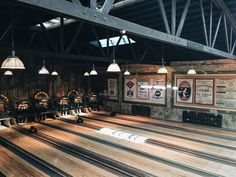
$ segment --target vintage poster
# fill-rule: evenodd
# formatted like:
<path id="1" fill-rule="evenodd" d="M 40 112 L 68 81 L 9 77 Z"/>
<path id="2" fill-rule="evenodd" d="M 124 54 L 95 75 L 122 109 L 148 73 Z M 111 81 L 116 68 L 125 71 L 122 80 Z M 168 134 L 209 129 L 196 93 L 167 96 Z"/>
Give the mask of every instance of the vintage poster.
<path id="1" fill-rule="evenodd" d="M 192 94 L 193 96 L 193 79 L 177 79 L 177 83 L 176 81 L 177 86 L 176 101 L 179 103 L 192 103 L 193 101 Z"/>
<path id="2" fill-rule="evenodd" d="M 132 101 L 136 99 L 136 78 L 125 78 L 124 87 L 124 100 L 127 101 Z"/>
<path id="3" fill-rule="evenodd" d="M 195 102 L 196 104 L 211 105 L 215 104 L 214 103 L 214 80 L 212 79 L 196 79 L 196 84 L 195 89 L 196 87 Z"/>
<path id="4" fill-rule="evenodd" d="M 149 83 L 149 79 L 139 79 L 138 81 L 137 94 L 137 98 L 141 100 L 148 100 L 149 98 L 149 86 L 150 88 Z"/>
<path id="5" fill-rule="evenodd" d="M 165 80 L 163 79 L 152 79 L 151 83 L 152 82 L 151 94 L 150 98 L 152 102 L 159 104 L 165 104 L 165 92 L 166 94 Z"/>
<path id="6" fill-rule="evenodd" d="M 215 82 L 216 82 L 215 85 L 215 106 L 225 108 L 236 108 L 236 79 L 216 79 Z"/>
<path id="7" fill-rule="evenodd" d="M 117 89 L 117 79 L 108 79 L 108 96 L 111 97 L 117 97 L 118 96 Z"/>

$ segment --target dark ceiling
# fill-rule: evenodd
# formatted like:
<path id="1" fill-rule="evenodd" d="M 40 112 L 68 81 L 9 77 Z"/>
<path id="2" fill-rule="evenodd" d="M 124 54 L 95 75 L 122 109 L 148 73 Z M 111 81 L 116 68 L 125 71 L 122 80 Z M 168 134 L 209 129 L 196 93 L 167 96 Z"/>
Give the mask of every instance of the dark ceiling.
<path id="1" fill-rule="evenodd" d="M 155 63 L 160 64 L 162 55 L 168 63 L 172 61 L 192 60 L 219 59 L 219 57 L 190 50 L 171 45 L 163 44 L 159 42 L 153 41 L 130 35 L 129 37 L 137 42 L 131 45 L 118 46 L 117 48 L 111 47 L 102 49 L 98 47 L 92 46 L 89 42 L 96 39 L 96 37 L 100 39 L 120 35 L 120 31 L 115 31 L 77 20 L 76 22 L 68 25 L 64 25 L 63 29 L 59 27 L 51 30 L 44 30 L 41 28 L 35 29 L 31 28 L 40 22 L 44 22 L 53 18 L 61 16 L 57 14 L 40 9 L 33 8 L 16 2 L 13 0 L 0 0 L 0 20 L 1 24 L 0 29 L 0 62 L 9 55 L 11 50 L 11 23 L 14 22 L 13 28 L 16 53 L 25 59 L 28 64 L 32 62 L 36 64 L 41 63 L 43 58 L 50 60 L 49 62 L 59 64 L 65 62 L 73 64 L 76 63 L 92 63 L 93 57 L 100 57 L 111 58 L 115 50 L 115 57 L 124 61 L 131 61 L 135 63 Z M 165 32 L 164 24 L 161 15 L 157 0 L 145 0 L 143 1 L 137 0 L 137 3 L 133 3 L 122 7 L 112 9 L 110 15 L 154 29 Z M 192 0 L 190 6 L 181 36 L 182 37 L 205 45 L 204 31 L 203 27 L 199 1 Z M 224 23 L 222 22 L 216 42 L 215 48 L 226 51 L 226 45 Z M 178 26 L 186 1 L 187 0 L 177 0 L 177 7 L 176 26 Z M 210 0 L 203 0 L 206 19 L 207 28 L 209 27 L 210 19 Z M 216 26 L 221 12 L 214 4 L 213 6 L 213 35 L 215 32 Z M 235 18 L 236 19 L 236 0 L 223 0 Z M 168 20 L 171 21 L 171 0 L 164 0 L 164 4 Z M 68 49 L 78 30 L 79 32 L 74 44 L 68 52 Z M 89 6 L 88 0 L 80 0 L 84 6 Z M 104 0 L 99 0 L 97 6 L 102 6 Z M 92 56 L 83 59 L 76 56 Z M 101 65 L 105 64 L 97 61 L 96 63 Z M 162 53 L 162 48 L 164 48 L 164 52 Z M 228 29 L 230 35 L 230 27 Z M 77 28 L 81 28 L 80 32 Z M 118 0 L 114 3 L 120 2 Z"/>

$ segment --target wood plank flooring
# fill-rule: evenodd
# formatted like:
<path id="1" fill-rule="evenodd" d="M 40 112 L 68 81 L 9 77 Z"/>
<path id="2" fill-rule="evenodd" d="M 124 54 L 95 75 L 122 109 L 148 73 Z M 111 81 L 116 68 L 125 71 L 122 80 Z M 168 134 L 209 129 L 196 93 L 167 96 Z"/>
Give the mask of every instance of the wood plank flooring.
<path id="1" fill-rule="evenodd" d="M 194 126 L 186 123 L 180 123 L 150 118 L 142 116 L 137 116 L 118 114 L 114 117 L 109 117 L 109 113 L 105 112 L 94 112 L 91 114 L 83 114 L 84 118 L 84 123 L 78 124 L 72 119 L 45 120 L 40 123 L 24 124 L 20 126 L 6 129 L 0 130 L 0 153 L 5 155 L 0 155 L 0 170 L 3 175 L 8 176 L 51 176 L 47 169 L 51 169 L 53 173 L 57 173 L 61 176 L 139 176 L 184 176 L 188 177 L 197 176 L 226 176 L 233 177 L 236 173 L 236 139 L 236 132 L 212 128 Z M 146 142 L 138 144 L 130 141 L 103 134 L 98 131 L 102 128 L 108 128 L 121 131 L 135 135 L 143 136 L 147 138 Z M 22 151 L 31 161 L 38 160 L 42 165 L 42 167 L 29 162 L 24 157 L 18 154 Z M 28 133 L 28 129 L 33 125 L 38 129 L 38 133 L 32 134 Z M 11 145 L 13 148 L 6 148 Z M 160 124 L 168 126 L 159 126 Z M 79 151 L 82 154 L 78 155 Z"/>

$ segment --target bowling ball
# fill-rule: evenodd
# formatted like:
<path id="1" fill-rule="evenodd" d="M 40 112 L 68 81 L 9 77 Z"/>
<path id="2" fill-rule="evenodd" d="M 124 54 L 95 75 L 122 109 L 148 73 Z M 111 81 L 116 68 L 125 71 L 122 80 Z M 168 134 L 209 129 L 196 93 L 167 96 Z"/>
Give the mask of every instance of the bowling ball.
<path id="1" fill-rule="evenodd" d="M 111 111 L 110 116 L 116 116 L 116 112 L 112 112 Z"/>
<path id="2" fill-rule="evenodd" d="M 78 118 L 77 121 L 77 123 L 83 123 L 83 119 L 82 118 Z"/>
<path id="3" fill-rule="evenodd" d="M 29 130 L 30 133 L 36 133 L 37 132 L 37 128 L 33 126 L 31 126 Z"/>

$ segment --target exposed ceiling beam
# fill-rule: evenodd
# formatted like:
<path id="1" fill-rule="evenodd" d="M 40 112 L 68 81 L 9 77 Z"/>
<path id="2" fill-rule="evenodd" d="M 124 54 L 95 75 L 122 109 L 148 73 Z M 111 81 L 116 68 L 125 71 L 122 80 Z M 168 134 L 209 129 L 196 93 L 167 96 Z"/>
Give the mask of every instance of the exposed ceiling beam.
<path id="1" fill-rule="evenodd" d="M 122 19 L 101 13 L 89 8 L 81 6 L 82 5 L 72 3 L 68 1 L 61 1 L 57 3 L 53 0 L 16 0 L 16 1 L 29 5 L 36 7 L 41 8 L 61 14 L 72 16 L 72 17 L 87 21 L 87 22 L 113 29 L 118 30 L 122 29 L 127 31 L 127 33 L 144 38 L 148 39 L 162 42 L 186 48 L 193 50 L 202 52 L 221 57 L 228 58 L 236 59 L 236 56 L 229 53 L 212 48 L 199 43 L 182 38 L 149 28 L 127 21 Z"/>
<path id="2" fill-rule="evenodd" d="M 118 2 L 114 4 L 113 4 L 112 8 L 113 6 L 112 10 L 115 10 L 126 7 L 127 6 L 131 6 L 131 5 L 145 1 L 146 0 L 125 0 Z"/>
<path id="3" fill-rule="evenodd" d="M 234 32 L 236 33 L 236 20 L 232 14 L 229 9 L 226 5 L 223 0 L 214 0 L 215 4 L 219 7 L 218 8 L 222 9 L 227 18 L 227 19 L 230 23 L 232 26 Z"/>
<path id="4" fill-rule="evenodd" d="M 43 57 L 41 58 L 45 57 L 48 59 L 56 59 L 54 58 L 61 59 L 82 61 L 86 61 L 103 62 L 112 62 L 112 58 L 106 57 L 89 56 L 85 55 L 84 55 L 66 54 L 54 52 L 45 51 L 31 50 L 27 49 L 17 48 L 17 55 L 22 56 L 28 56 Z M 134 63 L 134 61 L 123 59 L 121 59 L 117 58 L 116 61 L 120 63 Z M 3 53 L 9 53 L 9 48 L 7 47 L 0 47 L 0 51 Z"/>

